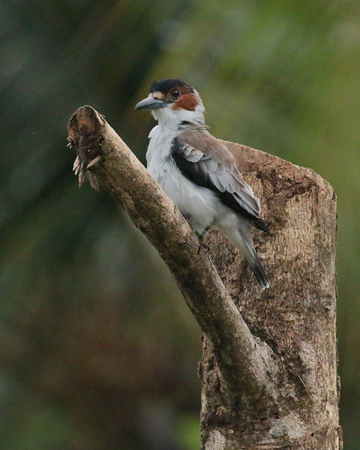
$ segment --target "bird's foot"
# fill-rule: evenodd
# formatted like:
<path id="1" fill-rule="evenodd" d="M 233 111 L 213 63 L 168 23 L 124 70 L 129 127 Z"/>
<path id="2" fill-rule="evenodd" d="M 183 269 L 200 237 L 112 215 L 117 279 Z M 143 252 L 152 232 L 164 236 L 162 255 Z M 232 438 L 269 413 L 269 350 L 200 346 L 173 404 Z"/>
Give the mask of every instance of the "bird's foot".
<path id="1" fill-rule="evenodd" d="M 206 227 L 201 233 L 196 231 L 195 229 L 195 232 L 196 234 L 200 242 L 201 242 L 203 238 L 207 232 L 211 227 L 213 225 L 209 225 L 211 226 Z"/>
<path id="2" fill-rule="evenodd" d="M 207 226 L 202 233 L 195 232 L 198 238 L 200 246 L 200 250 L 202 248 L 207 252 L 211 251 L 210 250 L 210 247 L 202 241 L 204 236 L 211 227 L 212 226 Z"/>
<path id="3" fill-rule="evenodd" d="M 201 249 L 204 249 L 207 254 L 210 250 L 210 247 L 208 245 L 201 241 L 199 241 L 199 253 Z"/>

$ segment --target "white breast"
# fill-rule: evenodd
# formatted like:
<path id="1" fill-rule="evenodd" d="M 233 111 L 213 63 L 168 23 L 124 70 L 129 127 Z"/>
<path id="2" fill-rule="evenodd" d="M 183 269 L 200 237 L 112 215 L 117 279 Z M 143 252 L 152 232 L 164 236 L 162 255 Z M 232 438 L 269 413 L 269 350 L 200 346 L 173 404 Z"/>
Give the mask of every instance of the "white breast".
<path id="1" fill-rule="evenodd" d="M 205 229 L 213 224 L 216 213 L 216 207 L 220 202 L 213 192 L 206 188 L 200 187 L 193 183 L 182 175 L 171 156 L 170 150 L 172 141 L 181 131 L 176 133 L 172 130 L 157 126 L 149 133 L 150 141 L 146 156 L 147 162 L 147 169 L 152 176 L 177 206 L 184 216 L 189 219 L 198 232 L 202 233 Z"/>

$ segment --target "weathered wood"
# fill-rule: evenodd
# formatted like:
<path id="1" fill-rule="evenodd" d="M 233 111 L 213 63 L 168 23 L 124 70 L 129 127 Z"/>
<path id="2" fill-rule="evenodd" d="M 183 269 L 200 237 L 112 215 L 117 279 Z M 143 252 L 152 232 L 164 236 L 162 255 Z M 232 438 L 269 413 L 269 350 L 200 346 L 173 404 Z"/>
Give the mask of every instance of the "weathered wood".
<path id="1" fill-rule="evenodd" d="M 227 289 L 253 334 L 272 349 L 274 358 L 284 367 L 293 382 L 295 409 L 278 413 L 270 408 L 267 414 L 258 414 L 251 404 L 243 403 L 237 408 L 229 407 L 211 345 L 204 339 L 203 357 L 200 368 L 202 383 L 202 438 L 206 450 L 231 449 L 276 449 L 280 448 L 324 450 L 342 448 L 341 430 L 339 426 L 336 338 L 336 293 L 335 270 L 336 235 L 336 197 L 331 186 L 312 170 L 299 167 L 266 153 L 236 144 L 224 142 L 236 156 L 245 178 L 260 199 L 263 206 L 263 216 L 271 231 L 269 238 L 258 233 L 256 241 L 259 255 L 265 266 L 272 286 L 259 295 L 246 263 L 237 250 L 216 230 L 211 231 L 206 241 L 210 248 L 210 254 Z M 293 412 L 297 414 L 301 427 L 289 429 L 287 422 Z"/>
<path id="2" fill-rule="evenodd" d="M 69 122 L 69 141 L 78 153 L 74 166 L 81 185 L 86 173 L 95 187 L 99 180 L 124 207 L 137 227 L 146 235 L 168 265 L 185 297 L 187 303 L 205 334 L 203 359 L 199 369 L 203 384 L 201 417 L 203 447 L 207 450 L 298 448 L 315 449 L 339 449 L 341 444 L 338 422 L 335 329 L 335 239 L 336 200 L 331 187 L 311 170 L 299 168 L 268 154 L 235 144 L 226 143 L 237 157 L 248 182 L 262 200 L 264 216 L 271 229 L 271 236 L 257 235 L 260 256 L 266 267 L 271 283 L 270 289 L 263 291 L 257 284 L 241 256 L 215 229 L 207 237 L 212 249 L 209 254 L 204 251 L 177 209 L 103 117 L 90 107 L 83 107 L 75 113 Z M 209 256 L 218 268 L 219 276 Z"/>
<path id="3" fill-rule="evenodd" d="M 190 308 L 202 329 L 214 345 L 218 360 L 229 388 L 236 394 L 238 385 L 246 386 L 252 401 L 264 406 L 270 402 L 277 404 L 279 393 L 268 370 L 271 365 L 274 372 L 279 370 L 271 356 L 271 348 L 254 339 L 236 307 L 233 303 L 207 253 L 201 246 L 186 221 L 170 199 L 155 182 L 144 167 L 117 134 L 97 112 L 90 107 L 79 108 L 69 122 L 69 141 L 76 149 L 78 155 L 75 162 L 74 167 L 81 183 L 88 167 L 91 182 L 95 187 L 98 179 L 102 183 L 127 211 L 135 224 L 148 238 L 158 251 L 171 270 Z"/>

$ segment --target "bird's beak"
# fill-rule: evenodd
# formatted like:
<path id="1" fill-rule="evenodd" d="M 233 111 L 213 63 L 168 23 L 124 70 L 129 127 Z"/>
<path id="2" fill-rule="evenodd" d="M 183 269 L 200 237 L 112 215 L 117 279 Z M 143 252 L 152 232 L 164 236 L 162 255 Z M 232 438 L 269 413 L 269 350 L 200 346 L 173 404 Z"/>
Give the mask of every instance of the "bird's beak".
<path id="1" fill-rule="evenodd" d="M 165 106 L 165 102 L 162 100 L 157 99 L 151 96 L 150 96 L 145 99 L 141 101 L 135 106 L 135 110 L 151 111 L 154 110 L 163 108 Z"/>

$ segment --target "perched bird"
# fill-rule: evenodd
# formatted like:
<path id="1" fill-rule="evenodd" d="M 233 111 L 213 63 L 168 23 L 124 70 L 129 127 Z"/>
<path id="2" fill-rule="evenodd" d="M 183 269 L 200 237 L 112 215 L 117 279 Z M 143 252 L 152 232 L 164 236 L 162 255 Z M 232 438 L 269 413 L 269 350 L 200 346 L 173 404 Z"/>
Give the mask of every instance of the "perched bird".
<path id="1" fill-rule="evenodd" d="M 254 194 L 252 189 L 243 179 L 234 157 L 227 147 L 208 132 L 205 123 L 203 102 L 195 89 L 179 79 L 164 79 L 153 82 L 149 96 L 135 105 L 136 110 L 151 111 L 158 123 L 149 134 L 150 141 L 146 155 L 148 171 L 173 201 L 201 239 L 205 232 L 214 225 L 244 254 L 261 286 L 265 288 L 269 286 L 269 282 L 255 250 L 250 230 L 255 227 L 266 232 L 270 231 L 260 216 L 261 209 L 259 200 Z"/>

